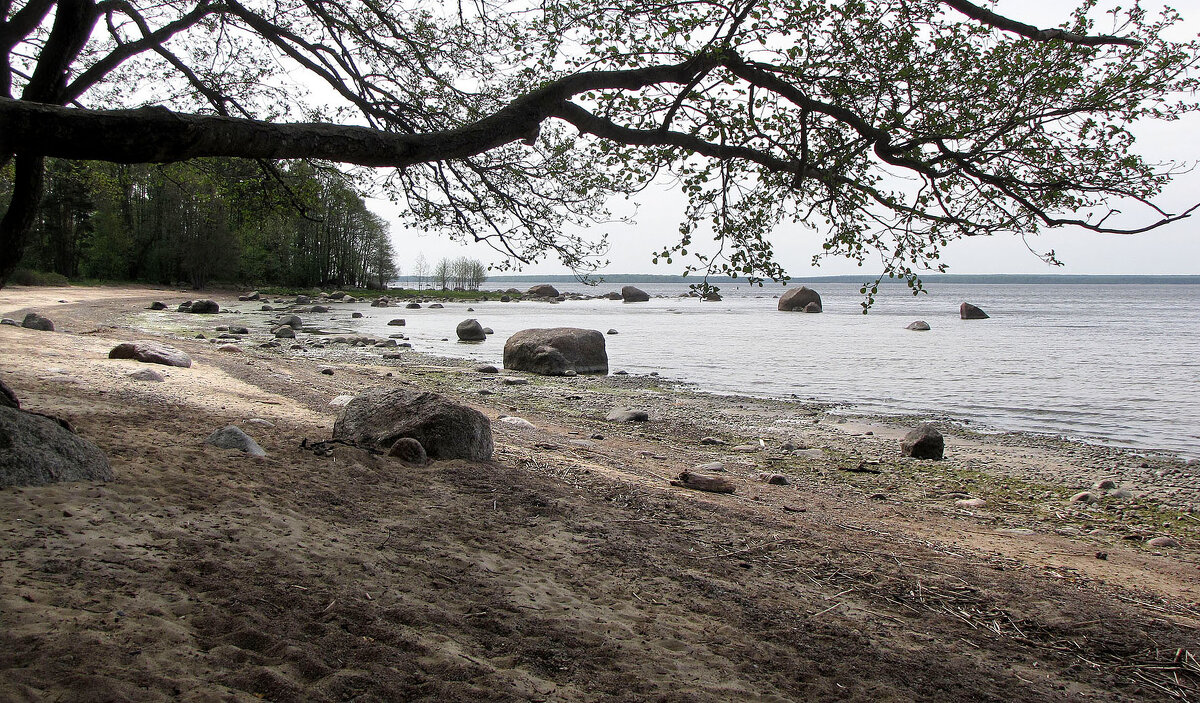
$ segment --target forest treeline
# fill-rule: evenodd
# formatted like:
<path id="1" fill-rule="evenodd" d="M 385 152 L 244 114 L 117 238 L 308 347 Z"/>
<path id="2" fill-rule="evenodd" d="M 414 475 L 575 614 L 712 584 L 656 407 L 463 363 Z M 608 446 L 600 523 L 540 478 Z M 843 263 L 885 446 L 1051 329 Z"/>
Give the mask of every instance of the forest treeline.
<path id="1" fill-rule="evenodd" d="M 24 268 L 75 278 L 148 282 L 167 285 L 185 283 L 197 288 L 216 282 L 294 286 L 383 287 L 398 274 L 386 222 L 369 210 L 342 173 L 300 161 L 262 166 L 253 161 L 234 159 L 206 159 L 162 165 L 129 165 L 49 159 L 46 168 L 45 191 L 32 240 L 21 261 Z M 0 189 L 6 197 L 12 185 L 11 163 L 0 172 Z"/>

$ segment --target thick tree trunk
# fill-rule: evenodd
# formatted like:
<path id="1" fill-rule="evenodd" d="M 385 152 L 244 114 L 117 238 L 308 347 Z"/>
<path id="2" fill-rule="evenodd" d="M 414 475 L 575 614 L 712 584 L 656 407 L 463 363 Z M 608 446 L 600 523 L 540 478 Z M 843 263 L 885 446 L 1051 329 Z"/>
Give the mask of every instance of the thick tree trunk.
<path id="1" fill-rule="evenodd" d="M 32 227 L 37 215 L 43 192 L 44 159 L 39 156 L 17 156 L 14 165 L 14 186 L 7 211 L 0 221 L 0 287 L 4 286 L 20 262 L 31 237 Z"/>

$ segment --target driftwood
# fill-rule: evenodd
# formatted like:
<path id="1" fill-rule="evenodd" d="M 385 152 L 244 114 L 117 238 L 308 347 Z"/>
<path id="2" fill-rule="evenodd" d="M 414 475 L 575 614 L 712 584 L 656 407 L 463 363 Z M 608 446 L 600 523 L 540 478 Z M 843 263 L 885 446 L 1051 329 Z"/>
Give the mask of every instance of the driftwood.
<path id="1" fill-rule="evenodd" d="M 719 493 L 733 493 L 735 489 L 734 484 L 724 477 L 702 474 L 684 470 L 676 479 L 671 481 L 671 485 L 697 490 Z"/>

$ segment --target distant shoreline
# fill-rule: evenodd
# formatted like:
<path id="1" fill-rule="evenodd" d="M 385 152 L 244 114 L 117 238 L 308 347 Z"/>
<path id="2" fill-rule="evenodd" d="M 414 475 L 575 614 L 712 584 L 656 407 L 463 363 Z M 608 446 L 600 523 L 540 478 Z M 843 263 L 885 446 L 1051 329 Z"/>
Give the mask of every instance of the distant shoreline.
<path id="1" fill-rule="evenodd" d="M 1200 285 L 1200 275 L 1097 275 L 1075 274 L 941 274 L 922 277 L 923 282 L 930 285 L 943 284 L 1076 285 Z M 700 283 L 701 277 L 651 274 L 605 274 L 588 278 L 601 283 L 676 283 L 681 284 Z M 580 278 L 569 274 L 537 275 L 490 276 L 487 283 L 580 283 Z M 845 275 L 795 277 L 789 280 L 789 284 L 824 283 L 847 283 L 860 284 L 872 280 L 871 276 Z M 748 285 L 746 278 L 708 277 L 708 283 L 719 285 L 731 284 Z M 884 279 L 883 284 L 903 285 L 900 279 Z M 778 285 L 764 281 L 764 287 Z M 408 281 L 408 277 L 400 277 L 398 281 Z"/>

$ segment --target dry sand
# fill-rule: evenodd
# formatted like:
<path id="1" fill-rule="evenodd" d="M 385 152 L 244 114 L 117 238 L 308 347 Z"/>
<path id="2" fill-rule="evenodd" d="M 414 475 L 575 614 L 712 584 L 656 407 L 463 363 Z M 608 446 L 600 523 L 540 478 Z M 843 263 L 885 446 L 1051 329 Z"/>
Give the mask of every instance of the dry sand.
<path id="1" fill-rule="evenodd" d="M 942 463 L 901 459 L 897 440 L 905 428 L 874 418 L 841 422 L 821 408 L 773 401 L 706 396 L 647 379 L 534 379 L 528 386 L 506 386 L 464 364 L 415 355 L 385 362 L 374 352 L 270 351 L 248 343 L 235 354 L 189 336 L 235 319 L 264 337 L 265 318 L 144 313 L 151 299 L 175 304 L 193 295 L 151 288 L 0 289 L 0 315 L 17 318 L 33 309 L 56 321 L 54 334 L 0 325 L 0 375 L 28 409 L 63 416 L 108 454 L 117 480 L 0 490 L 0 701 L 649 700 L 659 701 L 930 700 L 1200 700 L 1200 523 L 1190 471 L 1177 460 L 1028 437 L 951 432 Z M 401 383 L 436 390 L 470 403 L 491 417 L 498 450 L 492 463 L 437 462 L 416 470 L 349 446 L 314 452 L 300 444 L 328 439 L 336 413 L 332 397 Z M 112 345 L 151 336 L 152 326 L 196 361 L 188 370 L 154 366 L 166 381 L 131 381 L 126 375 L 147 365 L 105 358 Z M 720 496 L 672 487 L 667 481 L 685 468 L 721 460 L 738 492 Z M 230 423 L 241 425 L 269 454 L 258 459 L 202 444 L 207 434 Z M 1109 476 L 1138 496 L 1084 507 L 1067 502 L 1072 493 Z M 648 408 L 652 422 L 623 426 L 602 420 L 612 405 Z M 1155 550 L 1144 543 L 1153 536 L 1174 536 L 1181 546 Z M 531 421 L 533 430 L 495 421 L 506 413 Z M 766 485 L 761 472 L 784 474 L 789 485 Z M 987 499 L 981 509 L 958 506 L 965 496 Z M 726 446 L 701 445 L 704 436 L 721 437 Z M 757 452 L 730 449 L 762 441 Z"/>

